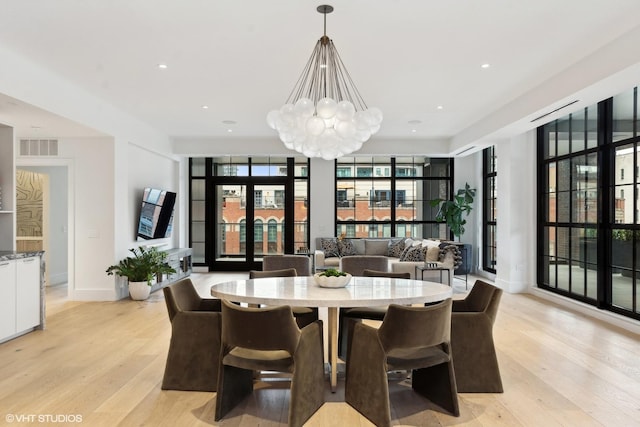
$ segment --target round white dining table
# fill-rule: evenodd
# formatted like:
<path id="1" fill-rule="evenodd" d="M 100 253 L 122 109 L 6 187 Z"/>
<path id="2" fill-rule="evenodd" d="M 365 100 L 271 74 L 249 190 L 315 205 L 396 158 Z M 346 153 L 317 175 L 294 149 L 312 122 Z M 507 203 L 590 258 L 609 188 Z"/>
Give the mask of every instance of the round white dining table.
<path id="1" fill-rule="evenodd" d="M 441 283 L 418 280 L 375 277 L 353 277 L 345 288 L 322 288 L 315 283 L 313 276 L 265 278 L 229 281 L 211 285 L 211 296 L 235 302 L 252 304 L 324 307 L 328 308 L 328 346 L 331 391 L 335 391 L 337 384 L 337 367 L 338 313 L 340 307 L 385 306 L 391 304 L 418 304 L 442 301 L 452 296 L 452 288 Z"/>

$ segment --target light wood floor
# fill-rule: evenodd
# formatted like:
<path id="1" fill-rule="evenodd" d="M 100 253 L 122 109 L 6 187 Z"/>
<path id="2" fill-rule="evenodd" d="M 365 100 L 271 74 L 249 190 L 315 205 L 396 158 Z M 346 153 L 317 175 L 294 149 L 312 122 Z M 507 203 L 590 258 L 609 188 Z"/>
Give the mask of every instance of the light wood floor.
<path id="1" fill-rule="evenodd" d="M 0 345 L 0 425 L 169 426 L 285 426 L 288 408 L 287 384 L 280 382 L 259 383 L 257 392 L 219 423 L 213 421 L 216 393 L 166 391 L 160 389 L 170 334 L 170 326 L 161 292 L 155 292 L 145 303 L 126 300 L 115 302 L 67 302 L 61 289 L 51 289 L 46 330 L 34 332 Z M 430 406 L 404 383 L 395 380 L 391 385 L 393 425 L 426 426 L 640 426 L 640 337 L 527 295 L 504 294 L 494 332 L 505 391 L 501 394 L 459 394 L 461 417 L 451 417 Z M 326 392 L 326 404 L 308 421 L 308 426 L 372 426 L 343 400 L 343 382 L 336 394 Z M 82 423 L 9 423 L 11 415 L 59 416 L 82 416 Z M 202 294 L 207 295 L 209 284 L 235 277 L 231 275 L 193 275 Z"/>

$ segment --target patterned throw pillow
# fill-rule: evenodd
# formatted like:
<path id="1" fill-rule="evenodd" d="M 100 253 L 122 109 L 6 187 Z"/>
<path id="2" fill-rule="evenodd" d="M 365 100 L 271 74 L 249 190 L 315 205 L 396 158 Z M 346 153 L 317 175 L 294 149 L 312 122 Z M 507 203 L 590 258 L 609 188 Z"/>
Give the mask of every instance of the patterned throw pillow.
<path id="1" fill-rule="evenodd" d="M 336 238 L 321 238 L 321 249 L 324 253 L 325 258 L 330 257 L 339 257 L 340 255 L 338 246 L 338 242 Z"/>
<path id="2" fill-rule="evenodd" d="M 350 239 L 343 239 L 337 241 L 338 248 L 340 256 L 345 256 L 356 255 L 356 250 L 352 240 Z"/>
<path id="3" fill-rule="evenodd" d="M 405 257 L 399 260 L 402 261 L 425 262 L 428 248 L 427 246 L 413 246 L 402 255 Z"/>
<path id="4" fill-rule="evenodd" d="M 403 261 L 407 254 L 413 247 L 412 242 L 413 244 L 413 240 L 407 239 L 407 241 L 405 241 L 405 245 L 403 250 L 399 258 L 401 262 L 402 261 Z M 409 243 L 406 242 L 410 241 L 409 242 Z"/>
<path id="5" fill-rule="evenodd" d="M 387 256 L 391 257 L 400 258 L 404 250 L 405 246 L 405 242 L 403 238 L 397 239 L 390 239 L 388 245 Z"/>

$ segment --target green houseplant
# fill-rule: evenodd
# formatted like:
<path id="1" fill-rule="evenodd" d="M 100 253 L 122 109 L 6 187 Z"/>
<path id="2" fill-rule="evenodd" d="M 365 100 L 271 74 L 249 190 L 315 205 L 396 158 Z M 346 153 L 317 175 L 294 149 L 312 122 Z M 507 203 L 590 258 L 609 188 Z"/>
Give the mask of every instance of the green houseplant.
<path id="1" fill-rule="evenodd" d="M 129 283 L 129 287 L 130 293 L 133 299 L 145 299 L 148 297 L 152 283 L 154 278 L 163 274 L 175 273 L 175 270 L 166 261 L 167 256 L 166 252 L 159 251 L 156 247 L 147 247 L 139 246 L 141 247 L 129 249 L 132 255 L 121 260 L 118 264 L 108 267 L 106 271 L 107 275 L 116 275 L 122 277 L 126 277 Z M 141 294 L 138 296 L 136 290 L 140 289 L 140 285 L 134 284 L 142 284 Z"/>
<path id="2" fill-rule="evenodd" d="M 440 207 L 436 215 L 435 220 L 439 222 L 446 222 L 452 232 L 459 240 L 465 230 L 466 220 L 464 217 L 468 216 L 472 209 L 472 204 L 476 194 L 476 189 L 472 189 L 466 182 L 465 187 L 457 190 L 457 192 L 454 196 L 453 200 L 436 199 L 431 201 L 431 207 Z"/>

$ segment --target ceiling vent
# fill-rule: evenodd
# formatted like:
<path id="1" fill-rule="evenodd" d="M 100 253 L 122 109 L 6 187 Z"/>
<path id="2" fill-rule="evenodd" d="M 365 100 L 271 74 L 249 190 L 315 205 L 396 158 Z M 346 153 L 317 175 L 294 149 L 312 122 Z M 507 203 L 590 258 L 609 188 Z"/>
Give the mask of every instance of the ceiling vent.
<path id="1" fill-rule="evenodd" d="M 20 156 L 58 156 L 58 139 L 20 139 Z"/>
<path id="2" fill-rule="evenodd" d="M 560 110 L 565 108 L 578 102 L 580 100 L 575 100 L 568 103 L 542 115 L 537 117 L 530 121 L 532 123 L 543 118 L 548 116 Z"/>

